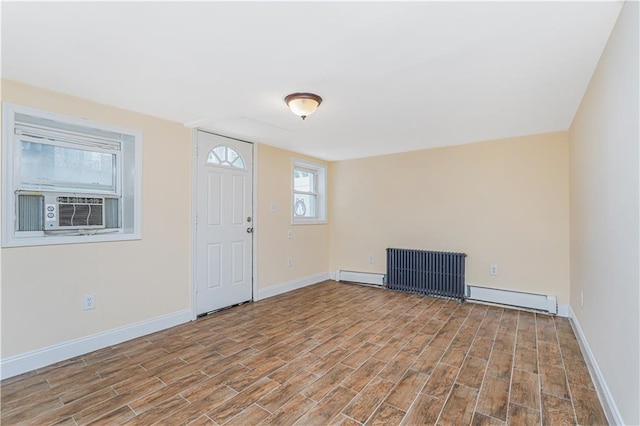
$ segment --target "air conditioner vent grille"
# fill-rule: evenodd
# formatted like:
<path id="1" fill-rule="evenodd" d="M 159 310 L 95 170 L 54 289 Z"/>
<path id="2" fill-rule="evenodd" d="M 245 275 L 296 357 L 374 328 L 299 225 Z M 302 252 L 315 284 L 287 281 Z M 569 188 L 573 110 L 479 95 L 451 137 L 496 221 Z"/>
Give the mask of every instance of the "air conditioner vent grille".
<path id="1" fill-rule="evenodd" d="M 103 208 L 102 204 L 82 204 L 78 203 L 72 204 L 67 204 L 60 202 L 58 206 L 59 210 L 59 227 L 76 227 L 99 226 L 103 226 Z"/>
<path id="2" fill-rule="evenodd" d="M 58 196 L 57 199 L 58 203 L 73 204 L 104 204 L 104 198 L 94 197 L 87 197 L 65 196 Z"/>
<path id="3" fill-rule="evenodd" d="M 43 210 L 44 198 L 39 195 L 31 195 L 19 194 L 17 197 L 18 206 L 17 213 L 17 231 L 41 231 L 43 228 Z"/>

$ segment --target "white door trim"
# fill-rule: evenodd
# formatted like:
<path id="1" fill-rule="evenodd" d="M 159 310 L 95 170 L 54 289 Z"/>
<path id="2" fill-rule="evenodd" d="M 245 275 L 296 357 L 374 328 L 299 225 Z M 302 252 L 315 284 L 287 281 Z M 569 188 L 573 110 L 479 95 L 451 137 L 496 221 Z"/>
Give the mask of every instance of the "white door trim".
<path id="1" fill-rule="evenodd" d="M 191 241 L 191 317 L 192 321 L 197 319 L 197 280 L 196 243 L 197 245 L 196 234 L 197 192 L 197 171 L 198 162 L 196 154 L 197 140 L 198 131 L 202 131 L 219 136 L 252 144 L 253 154 L 253 175 L 252 216 L 254 232 L 252 234 L 252 296 L 251 300 L 255 302 L 257 295 L 257 231 L 258 227 L 257 202 L 257 143 L 252 142 L 219 134 L 215 133 L 211 131 L 197 128 L 192 128 L 191 147 L 192 168 L 191 179 L 191 213 L 190 215 Z"/>
<path id="2" fill-rule="evenodd" d="M 257 251 L 259 222 L 258 213 L 258 196 L 257 198 L 258 190 L 258 154 L 257 143 L 253 143 L 253 219 L 253 226 L 254 230 L 252 235 L 253 241 L 252 250 L 252 259 L 253 263 L 252 280 L 253 286 L 252 297 L 252 301 L 258 300 L 258 249 Z"/>
<path id="3" fill-rule="evenodd" d="M 196 297 L 197 282 L 196 278 L 197 274 L 196 249 L 197 242 L 196 237 L 196 228 L 195 224 L 196 220 L 197 204 L 197 180 L 196 176 L 198 171 L 197 166 L 196 145 L 197 147 L 197 135 L 198 129 L 195 127 L 192 131 L 191 155 L 192 161 L 191 188 L 191 215 L 190 213 L 191 243 L 191 303 L 192 321 L 197 319 L 197 302 Z"/>

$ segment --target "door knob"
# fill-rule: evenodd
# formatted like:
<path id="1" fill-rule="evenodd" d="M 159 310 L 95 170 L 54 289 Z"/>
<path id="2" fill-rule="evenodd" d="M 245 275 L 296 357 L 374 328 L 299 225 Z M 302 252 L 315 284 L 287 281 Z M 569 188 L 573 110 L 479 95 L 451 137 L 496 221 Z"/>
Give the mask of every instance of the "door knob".
<path id="1" fill-rule="evenodd" d="M 246 231 L 248 233 L 253 233 L 253 228 L 247 228 Z"/>

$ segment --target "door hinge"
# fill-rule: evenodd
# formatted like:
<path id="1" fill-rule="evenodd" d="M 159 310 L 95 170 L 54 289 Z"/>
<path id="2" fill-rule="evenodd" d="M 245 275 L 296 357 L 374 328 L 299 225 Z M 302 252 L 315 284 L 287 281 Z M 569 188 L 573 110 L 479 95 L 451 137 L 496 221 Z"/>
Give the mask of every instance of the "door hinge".
<path id="1" fill-rule="evenodd" d="M 195 215 L 195 224 L 197 227 L 198 223 L 198 215 Z"/>

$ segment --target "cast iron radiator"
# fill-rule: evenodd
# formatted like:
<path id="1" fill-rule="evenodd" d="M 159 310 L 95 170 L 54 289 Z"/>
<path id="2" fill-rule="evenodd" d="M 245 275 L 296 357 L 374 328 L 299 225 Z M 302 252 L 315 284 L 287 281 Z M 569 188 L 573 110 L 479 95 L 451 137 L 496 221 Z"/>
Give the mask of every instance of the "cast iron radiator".
<path id="1" fill-rule="evenodd" d="M 409 249 L 387 248 L 387 288 L 393 290 L 460 299 L 464 301 L 465 291 L 465 253 L 441 252 Z"/>

